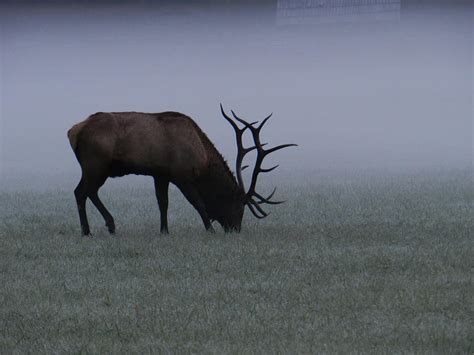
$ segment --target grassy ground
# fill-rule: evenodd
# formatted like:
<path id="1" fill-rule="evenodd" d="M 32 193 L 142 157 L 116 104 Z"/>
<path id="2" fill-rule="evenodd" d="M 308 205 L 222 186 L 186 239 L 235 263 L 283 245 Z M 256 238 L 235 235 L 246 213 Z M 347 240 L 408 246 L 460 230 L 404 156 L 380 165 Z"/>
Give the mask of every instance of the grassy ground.
<path id="1" fill-rule="evenodd" d="M 97 212 L 88 205 L 94 239 L 81 237 L 72 191 L 74 183 L 67 187 L 39 189 L 2 189 L 0 200 L 0 353 L 52 352 L 135 353 L 153 352 L 260 353 L 289 352 L 307 353 L 322 352 L 415 352 L 474 353 L 473 304 L 473 186 L 470 171 L 437 174 L 393 175 L 362 177 L 317 178 L 291 186 L 289 181 L 278 194 L 289 199 L 287 204 L 273 208 L 271 217 L 258 222 L 246 213 L 243 233 L 226 235 L 220 231 L 214 235 L 205 233 L 197 214 L 174 189 L 171 195 L 170 236 L 159 236 L 159 218 L 151 182 L 134 188 L 112 183 L 103 190 L 103 200 L 117 220 L 118 236 L 109 237 Z"/>

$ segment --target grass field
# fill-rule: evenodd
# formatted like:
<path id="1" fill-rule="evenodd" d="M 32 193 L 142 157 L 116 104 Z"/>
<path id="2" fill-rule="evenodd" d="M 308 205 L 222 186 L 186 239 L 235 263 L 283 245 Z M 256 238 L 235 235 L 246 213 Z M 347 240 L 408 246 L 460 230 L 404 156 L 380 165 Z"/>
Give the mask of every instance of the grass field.
<path id="1" fill-rule="evenodd" d="M 108 183 L 102 192 L 103 200 L 116 219 L 118 236 L 109 236 L 100 217 L 90 203 L 88 209 L 94 238 L 82 238 L 72 191 L 77 181 L 47 188 L 2 188 L 0 199 L 0 353 L 117 353 L 180 352 L 231 353 L 402 352 L 474 353 L 474 308 L 473 187 L 471 171 L 342 176 L 287 179 L 277 193 L 289 202 L 275 208 L 265 221 L 257 221 L 247 212 L 241 234 L 206 233 L 197 214 L 174 189 L 170 196 L 170 236 L 159 235 L 159 215 L 150 180 L 147 184 Z"/>

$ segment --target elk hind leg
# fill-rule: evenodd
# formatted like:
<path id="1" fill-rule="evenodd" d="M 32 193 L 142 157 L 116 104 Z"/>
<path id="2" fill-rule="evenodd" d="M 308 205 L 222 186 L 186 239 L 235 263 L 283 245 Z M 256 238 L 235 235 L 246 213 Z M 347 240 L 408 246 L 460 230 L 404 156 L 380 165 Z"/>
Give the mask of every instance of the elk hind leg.
<path id="1" fill-rule="evenodd" d="M 104 219 L 107 227 L 110 234 L 115 234 L 115 224 L 114 219 L 110 213 L 104 205 L 100 199 L 98 195 L 98 188 L 97 190 L 90 192 L 89 197 L 92 202 L 94 205 L 98 210 Z"/>
<path id="2" fill-rule="evenodd" d="M 88 180 L 87 189 L 87 195 L 98 210 L 104 219 L 109 232 L 110 234 L 115 234 L 115 224 L 114 219 L 110 213 L 100 199 L 98 195 L 98 191 L 105 182 L 107 178 L 105 177 L 100 177 L 96 176 L 92 177 Z"/>
<path id="3" fill-rule="evenodd" d="M 81 227 L 82 233 L 85 236 L 90 235 L 90 229 L 87 217 L 86 210 L 87 191 L 86 189 L 84 177 L 82 177 L 74 192 L 78 209 Z"/>
<path id="4" fill-rule="evenodd" d="M 89 197 L 104 219 L 110 233 L 115 234 L 115 225 L 113 217 L 103 204 L 98 195 L 98 189 L 104 184 L 106 177 L 91 176 L 84 173 L 79 184 L 75 190 L 76 202 L 77 202 L 80 220 L 82 232 L 84 236 L 90 235 L 90 230 L 86 210 L 86 201 Z"/>

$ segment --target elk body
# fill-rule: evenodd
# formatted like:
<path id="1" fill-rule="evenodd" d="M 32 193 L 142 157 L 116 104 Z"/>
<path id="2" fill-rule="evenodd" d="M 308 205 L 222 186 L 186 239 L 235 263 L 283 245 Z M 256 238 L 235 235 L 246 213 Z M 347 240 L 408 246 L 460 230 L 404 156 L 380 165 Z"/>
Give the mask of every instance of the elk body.
<path id="1" fill-rule="evenodd" d="M 265 150 L 259 136 L 262 127 L 271 115 L 266 118 L 258 127 L 257 122 L 249 123 L 241 119 L 232 111 L 235 120 L 243 125 L 242 128 L 224 112 L 221 105 L 221 112 L 235 130 L 238 149 L 236 164 L 236 179 L 223 158 L 209 139 L 191 118 L 178 112 L 149 113 L 125 112 L 96 113 L 71 128 L 68 132 L 68 138 L 82 170 L 82 177 L 74 192 L 78 208 L 82 233 L 89 236 L 90 232 L 86 211 L 86 201 L 88 197 L 103 216 L 110 233 L 115 233 L 115 224 L 112 216 L 98 196 L 98 191 L 108 177 L 117 177 L 129 174 L 147 175 L 154 178 L 155 191 L 160 211 L 162 233 L 168 233 L 167 211 L 169 182 L 175 184 L 200 215 L 206 229 L 213 231 L 211 221 L 217 220 L 226 231 L 240 231 L 245 205 L 258 218 L 265 218 L 268 214 L 261 208 L 261 204 L 277 204 L 282 202 L 270 200 L 274 192 L 266 199 L 255 191 L 258 174 L 276 168 L 264 169 L 261 165 L 264 157 L 274 151 L 294 144 L 286 144 Z M 249 191 L 245 191 L 242 176 L 242 162 L 245 155 L 252 150 L 258 151 Z M 243 148 L 242 137 L 246 129 L 251 132 L 255 145 L 248 148 Z"/>

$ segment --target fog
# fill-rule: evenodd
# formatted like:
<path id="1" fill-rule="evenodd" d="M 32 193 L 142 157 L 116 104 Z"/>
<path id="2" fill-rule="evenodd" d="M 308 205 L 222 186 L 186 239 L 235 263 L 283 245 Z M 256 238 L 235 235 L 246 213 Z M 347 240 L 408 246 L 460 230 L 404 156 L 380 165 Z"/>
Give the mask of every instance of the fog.
<path id="1" fill-rule="evenodd" d="M 287 170 L 315 171 L 327 169 L 415 169 L 428 167 L 465 168 L 472 165 L 473 145 L 472 141 L 473 63 L 472 8 L 460 5 L 408 5 L 402 0 L 387 17 L 353 16 L 340 21 L 329 16 L 320 21 L 316 9 L 303 9 L 293 17 L 287 17 L 286 9 L 299 1 L 268 1 L 261 5 L 239 5 L 229 0 L 225 5 L 213 5 L 209 2 L 193 5 L 170 5 L 164 2 L 129 5 L 125 3 L 96 5 L 58 2 L 49 5 L 4 3 L 0 5 L 1 35 L 1 71 L 0 180 L 15 175 L 79 173 L 79 168 L 65 133 L 75 123 L 98 111 L 141 111 L 145 112 L 178 111 L 192 116 L 233 167 L 235 145 L 232 128 L 220 117 L 219 104 L 249 120 L 260 120 L 273 111 L 273 117 L 262 132 L 263 140 L 271 144 L 298 143 L 299 147 L 275 153 L 275 159 Z"/>

